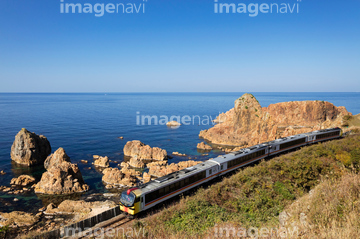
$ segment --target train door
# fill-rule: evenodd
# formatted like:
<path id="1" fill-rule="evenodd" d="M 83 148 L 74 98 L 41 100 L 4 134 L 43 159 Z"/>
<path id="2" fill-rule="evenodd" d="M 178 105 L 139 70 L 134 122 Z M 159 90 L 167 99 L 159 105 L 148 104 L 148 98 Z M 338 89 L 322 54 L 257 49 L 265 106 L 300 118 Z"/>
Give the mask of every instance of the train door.
<path id="1" fill-rule="evenodd" d="M 218 172 L 218 166 L 213 166 L 215 167 L 211 167 L 211 168 L 207 170 L 207 177 L 214 175 Z"/>
<path id="2" fill-rule="evenodd" d="M 143 195 L 140 197 L 140 203 L 141 207 L 140 205 L 141 210 L 139 211 L 142 211 L 144 209 L 145 205 L 145 199 Z"/>
<path id="3" fill-rule="evenodd" d="M 279 145 L 273 145 L 270 152 L 272 153 L 278 151 L 279 149 Z"/>

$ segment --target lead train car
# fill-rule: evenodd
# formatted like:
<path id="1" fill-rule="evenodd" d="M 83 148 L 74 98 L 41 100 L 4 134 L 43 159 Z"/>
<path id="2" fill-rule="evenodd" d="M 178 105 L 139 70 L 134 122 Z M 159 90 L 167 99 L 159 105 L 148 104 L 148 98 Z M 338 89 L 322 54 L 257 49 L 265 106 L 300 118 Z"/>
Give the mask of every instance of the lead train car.
<path id="1" fill-rule="evenodd" d="M 260 160 L 269 156 L 277 155 L 281 153 L 307 145 L 327 140 L 338 138 L 342 136 L 342 132 L 340 128 L 322 130 L 291 136 L 260 144 L 224 155 L 218 156 L 217 158 L 206 161 L 195 166 L 184 169 L 154 180 L 140 186 L 131 188 L 122 192 L 120 199 L 120 209 L 128 214 L 133 215 L 146 210 L 166 200 L 182 193 L 220 176 Z"/>

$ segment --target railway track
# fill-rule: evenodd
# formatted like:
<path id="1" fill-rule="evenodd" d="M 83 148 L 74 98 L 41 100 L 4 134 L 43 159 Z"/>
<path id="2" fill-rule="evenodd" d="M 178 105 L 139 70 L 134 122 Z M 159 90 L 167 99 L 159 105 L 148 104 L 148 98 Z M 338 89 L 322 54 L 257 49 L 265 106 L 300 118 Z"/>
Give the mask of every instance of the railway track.
<path id="1" fill-rule="evenodd" d="M 124 230 L 118 230 L 122 227 L 121 226 L 133 220 L 126 217 L 126 216 L 122 214 L 118 216 L 103 222 L 88 230 L 83 232 L 79 235 L 73 237 L 71 238 L 82 239 L 94 239 L 92 238 L 100 239 L 105 238 L 105 236 L 111 237 L 118 236 L 117 234 L 120 233 L 127 232 Z"/>

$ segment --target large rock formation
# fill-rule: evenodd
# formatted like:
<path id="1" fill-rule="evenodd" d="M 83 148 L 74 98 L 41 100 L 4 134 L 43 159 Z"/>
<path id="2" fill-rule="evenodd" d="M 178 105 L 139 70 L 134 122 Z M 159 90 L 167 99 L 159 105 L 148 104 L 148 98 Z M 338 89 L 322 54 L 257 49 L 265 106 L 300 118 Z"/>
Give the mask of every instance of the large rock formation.
<path id="1" fill-rule="evenodd" d="M 43 173 L 41 180 L 36 184 L 35 189 L 35 193 L 54 194 L 70 194 L 74 193 L 88 191 L 89 187 L 84 181 L 81 173 L 77 165 L 70 162 L 70 158 L 66 154 L 63 148 L 59 148 L 56 152 L 48 157 L 45 162 L 45 167 L 47 171 Z"/>
<path id="2" fill-rule="evenodd" d="M 328 102 L 320 101 L 297 101 L 272 104 L 267 107 L 262 107 L 253 95 L 249 94 L 245 94 L 236 100 L 234 108 L 224 114 L 219 115 L 215 122 L 220 122 L 212 128 L 200 132 L 199 136 L 215 144 L 238 146 L 245 146 L 254 145 L 259 143 L 273 140 L 276 138 L 285 137 L 291 135 L 322 129 L 342 126 L 343 117 L 350 114 L 345 107 L 337 107 Z"/>
<path id="3" fill-rule="evenodd" d="M 51 147 L 49 142 L 45 136 L 41 135 L 37 135 L 28 131 L 24 128 L 22 128 L 15 137 L 15 139 L 11 148 L 11 159 L 17 163 L 29 166 L 37 165 L 38 164 L 42 164 L 46 158 L 51 152 Z"/>
<path id="4" fill-rule="evenodd" d="M 128 141 L 124 147 L 124 155 L 126 156 L 137 157 L 138 159 L 151 160 L 162 160 L 167 159 L 167 154 L 166 150 L 161 149 L 157 147 L 152 148 L 148 145 L 145 144 L 138 140 L 133 140 L 135 141 Z"/>
<path id="5" fill-rule="evenodd" d="M 27 175 L 22 175 L 17 178 L 13 178 L 10 183 L 11 185 L 24 186 L 24 187 L 29 186 L 35 183 L 35 181 L 36 181 L 34 177 Z"/>
<path id="6" fill-rule="evenodd" d="M 106 168 L 103 172 L 103 174 L 102 181 L 108 184 L 116 186 L 135 186 L 136 184 L 136 178 L 134 175 L 130 174 L 126 174 L 121 171 L 117 168 Z"/>

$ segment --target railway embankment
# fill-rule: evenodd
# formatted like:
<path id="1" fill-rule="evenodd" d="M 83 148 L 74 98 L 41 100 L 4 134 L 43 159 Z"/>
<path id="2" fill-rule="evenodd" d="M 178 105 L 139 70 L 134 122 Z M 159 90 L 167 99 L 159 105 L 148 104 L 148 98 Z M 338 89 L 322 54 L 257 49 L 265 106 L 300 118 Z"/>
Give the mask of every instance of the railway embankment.
<path id="1" fill-rule="evenodd" d="M 225 178 L 221 181 L 206 188 L 200 189 L 193 195 L 181 198 L 180 202 L 135 222 L 136 226 L 143 225 L 149 238 L 211 238 L 229 235 L 231 237 L 251 236 L 255 233 L 263 235 L 270 235 L 274 238 L 303 236 L 311 238 L 320 235 L 324 238 L 352 238 L 360 229 L 360 224 L 356 217 L 360 212 L 359 176 L 360 154 L 360 135 L 351 135 L 341 139 L 322 143 L 306 147 L 291 153 L 280 156 L 240 170 L 235 174 Z"/>

